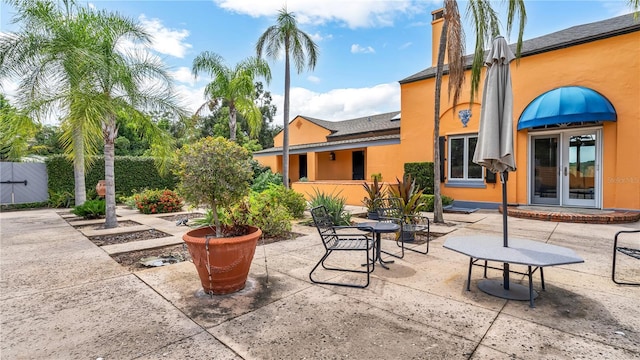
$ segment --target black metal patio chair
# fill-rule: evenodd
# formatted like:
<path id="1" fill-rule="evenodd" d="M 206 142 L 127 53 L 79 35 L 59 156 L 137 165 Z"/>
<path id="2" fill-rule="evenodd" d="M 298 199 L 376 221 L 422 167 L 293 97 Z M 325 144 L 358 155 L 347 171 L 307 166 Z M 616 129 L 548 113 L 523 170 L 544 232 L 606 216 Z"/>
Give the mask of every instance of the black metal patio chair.
<path id="1" fill-rule="evenodd" d="M 376 207 L 378 212 L 379 221 L 392 222 L 400 225 L 400 230 L 396 235 L 396 245 L 401 248 L 401 253 L 398 255 L 383 251 L 386 254 L 399 258 L 403 258 L 406 250 L 425 255 L 429 252 L 430 232 L 430 221 L 428 217 L 417 214 L 404 214 L 402 200 L 399 198 L 385 198 L 377 199 Z M 426 247 L 420 247 L 426 243 Z"/>
<path id="2" fill-rule="evenodd" d="M 640 230 L 624 230 L 616 233 L 614 239 L 613 253 L 612 274 L 612 279 L 615 284 L 625 285 L 640 286 L 640 282 L 637 283 L 633 282 L 622 281 L 616 280 L 616 256 L 618 252 L 636 259 L 640 260 L 640 234 L 635 237 L 635 247 L 629 246 L 621 246 L 618 241 L 621 234 L 640 233 L 640 232 Z M 624 236 L 619 239 L 623 240 Z"/>
<path id="3" fill-rule="evenodd" d="M 336 226 L 325 207 L 322 205 L 312 209 L 311 214 L 325 248 L 325 253 L 308 275 L 312 283 L 360 288 L 364 288 L 368 286 L 370 281 L 370 274 L 374 269 L 374 247 L 375 241 L 371 233 L 368 233 L 354 226 Z M 325 264 L 325 260 L 335 251 L 354 252 L 365 252 L 365 260 L 366 270 L 360 270 L 334 267 L 330 267 Z M 320 264 L 326 270 L 366 274 L 366 283 L 362 284 L 333 282 L 314 280 L 313 275 Z"/>

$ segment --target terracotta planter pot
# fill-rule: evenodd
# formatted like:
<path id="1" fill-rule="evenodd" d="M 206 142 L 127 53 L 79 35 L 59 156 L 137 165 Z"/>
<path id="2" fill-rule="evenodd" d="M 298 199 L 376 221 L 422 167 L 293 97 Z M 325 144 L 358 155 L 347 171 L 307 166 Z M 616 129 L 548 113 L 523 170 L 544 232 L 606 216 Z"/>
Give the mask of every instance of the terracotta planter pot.
<path id="1" fill-rule="evenodd" d="M 106 187 L 105 180 L 99 180 L 96 186 L 96 191 L 98 195 L 99 196 L 103 198 L 105 197 L 106 191 Z"/>
<path id="2" fill-rule="evenodd" d="M 263 233 L 258 227 L 249 227 L 249 233 L 242 236 L 223 238 L 215 238 L 215 229 L 208 227 L 204 227 L 187 232 L 183 235 L 183 239 L 187 245 L 194 264 L 198 272 L 205 293 L 224 294 L 235 292 L 244 289 L 258 240 Z M 206 248 L 206 235 L 213 235 L 208 242 L 208 252 Z"/>

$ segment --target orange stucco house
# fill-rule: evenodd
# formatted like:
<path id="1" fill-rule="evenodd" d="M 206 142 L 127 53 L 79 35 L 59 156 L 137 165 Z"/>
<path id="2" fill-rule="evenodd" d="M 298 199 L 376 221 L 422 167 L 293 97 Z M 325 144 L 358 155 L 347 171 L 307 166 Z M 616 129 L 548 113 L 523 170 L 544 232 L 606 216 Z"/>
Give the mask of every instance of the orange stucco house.
<path id="1" fill-rule="evenodd" d="M 509 175 L 507 201 L 511 204 L 552 205 L 583 208 L 640 210 L 640 23 L 630 14 L 606 20 L 574 27 L 525 41 L 520 60 L 511 64 L 514 105 L 514 146 L 517 170 Z M 363 179 L 370 180 L 372 174 L 381 174 L 384 181 L 392 182 L 403 175 L 404 163 L 433 161 L 433 145 L 435 66 L 437 47 L 442 21 L 439 10 L 434 12 L 432 24 L 433 62 L 431 67 L 401 80 L 401 111 L 342 121 L 329 121 L 298 116 L 290 122 L 290 180 L 294 189 L 308 196 L 318 189 L 329 193 L 340 191 L 350 205 L 360 205 L 364 196 Z M 441 193 L 455 199 L 457 205 L 495 209 L 501 201 L 501 186 L 479 166 L 471 162 L 478 133 L 482 88 L 477 99 L 470 100 L 468 87 L 455 110 L 443 91 L 440 118 L 440 137 L 443 175 Z M 282 134 L 275 136 L 275 148 L 255 152 L 254 158 L 276 171 L 281 170 Z M 447 89 L 448 77 L 445 70 L 442 89 Z M 299 181 L 304 176 L 308 181 Z"/>

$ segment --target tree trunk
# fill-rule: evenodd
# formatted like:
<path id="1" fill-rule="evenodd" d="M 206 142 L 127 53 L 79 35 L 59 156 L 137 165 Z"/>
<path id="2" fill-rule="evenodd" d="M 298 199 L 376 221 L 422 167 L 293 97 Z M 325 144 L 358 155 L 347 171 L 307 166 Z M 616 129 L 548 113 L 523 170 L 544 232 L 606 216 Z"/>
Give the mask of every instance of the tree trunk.
<path id="1" fill-rule="evenodd" d="M 283 182 L 286 189 L 289 189 L 289 125 L 288 121 L 289 117 L 290 91 L 290 66 L 289 49 L 288 44 L 285 47 L 285 81 L 283 118 L 283 149 L 282 170 Z"/>
<path id="2" fill-rule="evenodd" d="M 442 200 L 440 190 L 440 184 L 441 175 L 440 171 L 441 155 L 439 149 L 440 106 L 441 100 L 441 92 L 445 51 L 447 38 L 446 35 L 448 25 L 446 19 L 444 20 L 440 40 L 436 75 L 435 86 L 435 94 L 434 98 L 435 102 L 434 111 L 434 167 L 434 223 L 444 223 L 443 215 Z"/>
<path id="3" fill-rule="evenodd" d="M 236 142 L 237 123 L 236 116 L 236 110 L 235 106 L 232 101 L 229 106 L 229 119 L 230 137 L 229 139 L 234 142 Z"/>
<path id="4" fill-rule="evenodd" d="M 73 147 L 74 158 L 73 160 L 74 176 L 75 206 L 83 205 L 86 200 L 85 168 L 84 157 L 84 139 L 81 128 L 75 127 L 73 131 Z"/>
<path id="5" fill-rule="evenodd" d="M 114 159 L 115 155 L 115 148 L 114 144 L 118 132 L 114 115 L 108 115 L 107 124 L 103 124 L 103 131 L 105 144 L 104 149 L 105 171 L 105 182 L 106 192 L 105 196 L 106 206 L 106 213 L 105 228 L 115 228 L 118 226 L 116 214 L 115 187 Z"/>

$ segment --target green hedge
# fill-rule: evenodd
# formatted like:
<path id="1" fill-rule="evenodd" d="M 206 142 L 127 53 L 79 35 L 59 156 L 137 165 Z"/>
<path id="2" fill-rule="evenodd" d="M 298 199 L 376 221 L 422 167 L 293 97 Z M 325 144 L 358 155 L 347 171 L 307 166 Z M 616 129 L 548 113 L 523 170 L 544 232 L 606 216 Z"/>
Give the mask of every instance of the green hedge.
<path id="1" fill-rule="evenodd" d="M 116 189 L 116 194 L 126 196 L 130 195 L 135 191 L 140 191 L 146 188 L 151 189 L 175 189 L 178 178 L 172 174 L 160 175 L 151 157 L 116 156 L 114 166 Z M 47 158 L 48 187 L 50 192 L 67 192 L 74 193 L 74 183 L 73 164 L 64 155 L 55 155 Z M 85 170 L 85 182 L 88 193 L 95 192 L 95 185 L 104 178 L 104 156 L 97 156 L 89 169 Z"/>
<path id="2" fill-rule="evenodd" d="M 434 164 L 431 162 L 416 162 L 412 163 L 404 163 L 404 170 L 405 174 L 410 174 L 413 179 L 415 179 L 416 184 L 419 188 L 424 190 L 424 194 L 434 194 Z"/>

